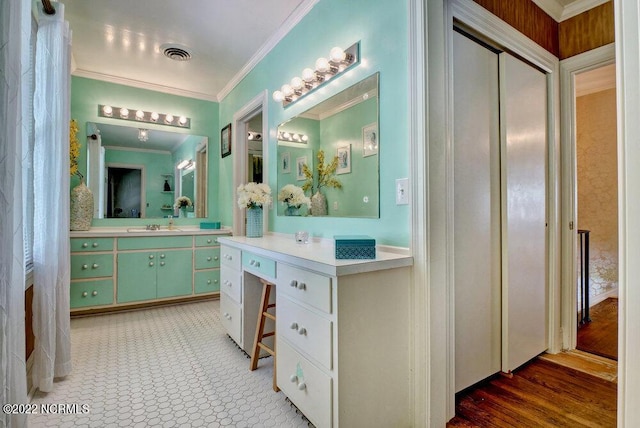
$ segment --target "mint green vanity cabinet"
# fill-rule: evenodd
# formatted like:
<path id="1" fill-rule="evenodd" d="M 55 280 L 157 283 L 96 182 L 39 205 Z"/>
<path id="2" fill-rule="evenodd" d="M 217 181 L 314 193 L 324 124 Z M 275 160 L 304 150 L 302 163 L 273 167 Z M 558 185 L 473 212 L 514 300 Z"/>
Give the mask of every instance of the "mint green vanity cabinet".
<path id="1" fill-rule="evenodd" d="M 70 302 L 71 308 L 82 308 L 92 306 L 99 306 L 113 304 L 113 278 L 103 279 L 70 282 Z"/>
<path id="2" fill-rule="evenodd" d="M 194 293 L 197 294 L 220 292 L 220 248 L 218 238 L 224 235 L 195 235 L 194 266 L 195 270 L 194 279 Z"/>
<path id="3" fill-rule="evenodd" d="M 101 306 L 114 304 L 114 237 L 110 238 L 72 238 L 70 242 L 71 255 L 70 260 L 70 305 L 71 309 Z"/>
<path id="4" fill-rule="evenodd" d="M 114 238 L 72 238 L 70 241 L 71 252 L 85 252 L 108 251 L 113 251 L 113 246 Z"/>
<path id="5" fill-rule="evenodd" d="M 162 298 L 191 295 L 193 292 L 193 275 L 192 260 L 193 258 L 191 250 L 181 250 L 179 251 L 166 251 L 158 252 L 159 262 L 157 268 L 157 298 Z"/>
<path id="6" fill-rule="evenodd" d="M 194 291 L 196 294 L 216 292 L 220 292 L 220 272 L 219 268 L 214 270 L 210 270 L 196 271 L 194 281 Z"/>

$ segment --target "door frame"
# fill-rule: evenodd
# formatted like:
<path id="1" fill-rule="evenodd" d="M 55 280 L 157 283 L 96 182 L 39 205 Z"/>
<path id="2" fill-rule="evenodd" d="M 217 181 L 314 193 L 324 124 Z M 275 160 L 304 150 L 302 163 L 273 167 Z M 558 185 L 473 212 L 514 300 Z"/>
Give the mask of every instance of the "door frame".
<path id="1" fill-rule="evenodd" d="M 561 113 L 561 138 L 564 143 L 561 148 L 562 169 L 561 180 L 562 193 L 561 220 L 562 228 L 561 244 L 562 270 L 561 274 L 562 294 L 562 349 L 575 349 L 577 345 L 577 319 L 576 315 L 577 305 L 577 262 L 576 258 L 577 238 L 577 180 L 576 123 L 575 75 L 587 71 L 607 65 L 615 63 L 615 44 L 612 43 L 560 61 Z"/>
<path id="2" fill-rule="evenodd" d="M 233 236 L 245 236 L 245 227 L 246 209 L 241 209 L 236 202 L 237 200 L 236 190 L 240 184 L 246 183 L 248 164 L 247 152 L 248 154 L 247 133 L 248 129 L 247 125 L 250 119 L 261 113 L 262 114 L 263 156 L 263 165 L 268 166 L 268 151 L 264 145 L 267 140 L 268 130 L 267 110 L 268 102 L 268 91 L 264 90 L 257 95 L 234 114 L 232 120 L 234 132 L 232 132 L 232 139 L 235 153 L 233 160 Z M 263 230 L 265 233 L 268 229 L 269 217 L 269 209 L 263 209 Z M 268 184 L 268 168 L 264 166 L 263 171 L 263 182 Z"/>

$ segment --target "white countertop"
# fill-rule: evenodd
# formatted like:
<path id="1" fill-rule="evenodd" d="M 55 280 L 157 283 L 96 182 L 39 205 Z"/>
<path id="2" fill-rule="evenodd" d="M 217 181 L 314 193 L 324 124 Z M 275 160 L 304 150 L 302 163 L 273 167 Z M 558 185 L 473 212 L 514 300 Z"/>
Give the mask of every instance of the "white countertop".
<path id="1" fill-rule="evenodd" d="M 335 259 L 335 245 L 333 239 L 315 239 L 306 244 L 296 243 L 293 235 L 268 234 L 260 238 L 235 237 L 231 236 L 218 238 L 221 244 L 231 246 L 289 264 L 307 268 L 327 275 L 336 276 L 347 275 L 409 266 L 413 266 L 413 257 L 409 255 L 408 249 L 380 246 L 376 246 L 376 259 Z"/>
<path id="2" fill-rule="evenodd" d="M 93 227 L 88 231 L 70 231 L 70 238 L 103 237 L 142 237 L 165 236 L 200 235 L 226 235 L 231 234 L 231 229 L 227 228 L 215 229 L 201 229 L 197 226 L 176 226 L 173 230 L 169 230 L 167 226 L 163 226 L 158 230 L 144 230 L 146 226 L 123 226 L 119 227 Z"/>

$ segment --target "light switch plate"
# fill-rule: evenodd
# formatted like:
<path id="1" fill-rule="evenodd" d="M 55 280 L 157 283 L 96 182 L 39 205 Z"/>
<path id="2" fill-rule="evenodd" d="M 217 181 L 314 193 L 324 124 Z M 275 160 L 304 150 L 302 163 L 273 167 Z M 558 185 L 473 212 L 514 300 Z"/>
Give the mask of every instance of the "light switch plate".
<path id="1" fill-rule="evenodd" d="M 409 192 L 408 178 L 402 178 L 400 179 L 396 179 L 396 205 L 409 205 L 409 196 L 408 192 Z"/>

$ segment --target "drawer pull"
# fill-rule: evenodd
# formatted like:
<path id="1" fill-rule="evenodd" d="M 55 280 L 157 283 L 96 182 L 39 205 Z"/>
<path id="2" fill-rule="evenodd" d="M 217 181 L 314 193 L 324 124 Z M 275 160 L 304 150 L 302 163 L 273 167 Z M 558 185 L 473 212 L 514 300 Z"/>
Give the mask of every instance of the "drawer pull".
<path id="1" fill-rule="evenodd" d="M 166 257 L 164 253 L 160 255 L 160 258 L 164 259 Z"/>
<path id="2" fill-rule="evenodd" d="M 298 388 L 300 391 L 304 391 L 306 389 L 306 385 L 305 382 L 301 382 L 298 384 Z"/>
<path id="3" fill-rule="evenodd" d="M 92 296 L 97 296 L 98 292 L 94 290 L 92 293 Z"/>
<path id="4" fill-rule="evenodd" d="M 306 284 L 302 282 L 301 282 L 297 284 L 297 288 L 300 290 L 305 290 L 306 288 Z"/>
<path id="5" fill-rule="evenodd" d="M 160 263 L 161 266 L 164 266 L 165 264 L 164 260 L 163 262 L 162 260 Z"/>
<path id="6" fill-rule="evenodd" d="M 98 264 L 94 263 L 92 266 L 93 269 L 96 269 L 100 266 Z"/>
<path id="7" fill-rule="evenodd" d="M 88 246 L 88 242 L 87 244 L 86 242 L 82 244 L 83 249 L 84 248 L 87 248 Z"/>
<path id="8" fill-rule="evenodd" d="M 211 284 L 211 280 L 209 280 L 211 279 L 207 280 L 207 284 Z"/>
<path id="9" fill-rule="evenodd" d="M 154 259 L 154 255 L 152 254 L 150 254 L 149 257 L 149 259 Z"/>
<path id="10" fill-rule="evenodd" d="M 296 280 L 292 280 L 290 283 L 290 286 L 293 287 L 297 287 L 297 283 L 298 284 Z"/>
<path id="11" fill-rule="evenodd" d="M 154 265 L 154 263 L 153 262 L 149 262 L 149 266 L 153 267 Z"/>
<path id="12" fill-rule="evenodd" d="M 92 247 L 96 248 L 96 246 L 97 248 L 99 244 L 96 242 L 95 241 L 92 245 Z"/>
<path id="13" fill-rule="evenodd" d="M 88 293 L 86 291 L 82 293 L 82 297 L 87 297 Z"/>
<path id="14" fill-rule="evenodd" d="M 208 258 L 207 256 L 207 261 L 211 261 L 212 259 L 212 258 L 210 255 Z"/>
<path id="15" fill-rule="evenodd" d="M 293 383 L 297 382 L 298 378 L 298 377 L 294 374 L 290 376 L 290 381 Z"/>
<path id="16" fill-rule="evenodd" d="M 298 324 L 296 322 L 292 322 L 294 323 L 291 323 L 290 328 L 293 330 L 298 330 Z"/>
<path id="17" fill-rule="evenodd" d="M 219 260 L 218 256 L 214 256 L 214 260 L 217 261 Z"/>
<path id="18" fill-rule="evenodd" d="M 224 313 L 224 317 L 228 319 L 229 320 L 233 319 L 232 318 L 230 314 L 228 313 Z"/>
<path id="19" fill-rule="evenodd" d="M 83 271 L 84 270 L 88 269 L 88 265 L 87 264 L 83 264 L 82 267 Z"/>
<path id="20" fill-rule="evenodd" d="M 306 328 L 302 327 L 301 326 L 298 330 L 298 334 L 301 335 L 305 335 L 305 337 L 307 332 Z"/>
<path id="21" fill-rule="evenodd" d="M 229 280 L 225 280 L 224 283 L 226 285 L 230 287 L 232 286 L 232 284 Z"/>
<path id="22" fill-rule="evenodd" d="M 224 257 L 226 260 L 230 261 L 234 258 L 231 255 L 227 254 L 225 254 Z"/>
<path id="23" fill-rule="evenodd" d="M 260 267 L 260 262 L 256 260 L 252 259 L 249 264 L 252 266 L 257 267 L 257 268 Z"/>
<path id="24" fill-rule="evenodd" d="M 210 244 L 211 242 L 212 244 L 212 239 L 207 239 L 207 241 L 206 242 Z"/>

